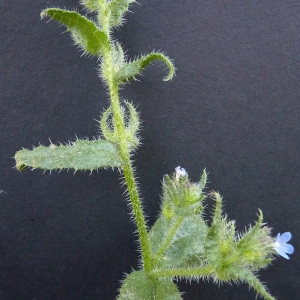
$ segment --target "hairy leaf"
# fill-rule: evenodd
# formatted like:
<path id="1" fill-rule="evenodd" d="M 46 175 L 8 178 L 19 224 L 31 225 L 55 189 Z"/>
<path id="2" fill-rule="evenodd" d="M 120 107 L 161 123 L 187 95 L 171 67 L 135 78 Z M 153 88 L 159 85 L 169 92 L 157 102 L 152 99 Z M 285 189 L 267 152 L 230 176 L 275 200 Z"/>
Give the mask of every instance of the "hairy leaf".
<path id="1" fill-rule="evenodd" d="M 106 141 L 100 140 L 89 141 L 87 140 L 78 140 L 68 145 L 55 145 L 51 143 L 49 147 L 41 146 L 37 147 L 32 150 L 23 149 L 15 153 L 16 167 L 20 172 L 26 167 L 37 168 L 47 170 L 65 169 L 84 170 L 95 170 L 99 168 L 114 167 L 122 167 L 123 162 L 119 155 L 117 150 L 114 145 Z"/>
<path id="2" fill-rule="evenodd" d="M 147 55 L 143 56 L 135 61 L 129 62 L 117 72 L 116 77 L 117 81 L 120 82 L 125 82 L 135 78 L 137 75 L 141 74 L 142 70 L 149 64 L 153 61 L 157 61 L 156 60 L 164 62 L 167 66 L 169 70 L 169 72 L 167 76 L 162 80 L 166 81 L 171 80 L 175 73 L 175 69 L 170 59 L 166 56 L 161 53 L 158 53 L 154 52 Z"/>
<path id="3" fill-rule="evenodd" d="M 241 237 L 237 244 L 237 247 L 241 249 L 249 247 L 249 245 L 248 245 L 255 236 L 260 231 L 263 224 L 263 214 L 261 210 L 259 210 L 259 217 L 254 227 L 250 227 L 248 231 Z"/>
<path id="4" fill-rule="evenodd" d="M 211 192 L 211 195 L 214 199 L 216 203 L 215 206 L 212 224 L 208 231 L 207 236 L 205 243 L 205 249 L 207 258 L 210 263 L 217 266 L 221 265 L 226 258 L 231 255 L 234 249 L 235 245 L 235 225 L 233 221 L 228 221 L 227 218 L 222 216 L 222 198 L 220 194 L 216 192 Z"/>
<path id="5" fill-rule="evenodd" d="M 72 34 L 75 42 L 79 45 L 87 52 L 93 55 L 97 55 L 98 56 L 102 54 L 104 48 L 109 48 L 109 43 L 107 35 L 103 32 L 91 21 L 86 18 L 75 11 L 69 11 L 61 9 L 55 8 L 50 8 L 42 11 L 41 16 L 42 18 L 47 16 L 65 25 Z"/>
<path id="6" fill-rule="evenodd" d="M 125 107 L 122 106 L 122 112 L 125 122 L 124 139 L 127 143 L 130 149 L 131 150 L 135 149 L 139 144 L 139 138 L 137 134 L 139 129 L 140 124 L 139 117 L 138 113 L 135 108 L 131 103 L 124 101 L 127 107 L 128 113 L 125 111 Z M 113 113 L 110 106 L 107 110 L 105 110 L 100 121 L 100 125 L 102 133 L 106 140 L 113 143 L 117 143 L 119 138 L 115 129 L 115 125 L 112 117 Z"/>
<path id="7" fill-rule="evenodd" d="M 198 258 L 204 254 L 204 243 L 207 232 L 207 227 L 205 223 L 199 215 L 195 215 L 182 218 L 174 218 L 174 221 L 168 224 L 163 216 L 158 219 L 149 233 L 150 242 L 152 251 L 155 251 L 158 255 L 157 259 L 161 262 L 158 264 L 162 267 L 171 267 L 186 266 L 192 263 L 199 263 Z"/>
<path id="8" fill-rule="evenodd" d="M 109 9 L 111 13 L 110 25 L 113 26 L 118 26 L 122 24 L 123 20 L 122 18 L 123 14 L 127 12 L 128 10 L 129 5 L 134 2 L 136 1 L 134 0 L 112 0 L 109 5 Z"/>
<path id="9" fill-rule="evenodd" d="M 199 184 L 199 192 L 202 193 L 204 188 L 205 188 L 205 187 L 207 180 L 207 174 L 205 169 L 204 168 Z"/>
<path id="10" fill-rule="evenodd" d="M 85 6 L 89 11 L 97 11 L 99 8 L 99 0 L 81 0 L 81 4 Z"/>
<path id="11" fill-rule="evenodd" d="M 122 287 L 121 287 L 119 296 L 117 300 L 172 300 L 181 300 L 182 298 L 178 290 L 177 286 L 173 283 L 171 279 L 167 278 L 158 278 L 155 282 L 148 277 L 143 271 L 135 271 L 129 274 L 123 283 Z"/>
<path id="12" fill-rule="evenodd" d="M 151 250 L 153 254 L 158 252 L 156 251 L 158 251 L 167 232 L 168 228 L 168 223 L 166 219 L 162 214 L 156 221 L 152 227 L 149 233 L 149 237 L 151 246 Z"/>
<path id="13" fill-rule="evenodd" d="M 255 274 L 246 269 L 241 269 L 237 280 L 246 282 L 250 285 L 249 286 L 253 287 L 255 291 L 265 299 L 268 300 L 276 300 L 269 292 L 262 282 L 257 278 Z"/>
<path id="14" fill-rule="evenodd" d="M 163 261 L 164 261 L 163 266 L 183 266 L 192 262 L 196 261 L 198 257 L 204 254 L 204 242 L 207 232 L 207 228 L 205 223 L 199 215 L 195 215 L 184 218 L 184 219 L 173 239 L 170 247 L 166 250 Z"/>

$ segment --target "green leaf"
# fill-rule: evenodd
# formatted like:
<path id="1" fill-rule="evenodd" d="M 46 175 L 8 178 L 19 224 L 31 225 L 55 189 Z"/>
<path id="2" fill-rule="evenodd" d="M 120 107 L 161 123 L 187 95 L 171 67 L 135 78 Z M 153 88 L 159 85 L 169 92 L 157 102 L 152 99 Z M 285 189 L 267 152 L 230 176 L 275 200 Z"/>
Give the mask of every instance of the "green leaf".
<path id="1" fill-rule="evenodd" d="M 215 226 L 219 227 L 221 226 L 222 218 L 222 199 L 221 195 L 217 192 L 214 192 L 214 191 L 210 193 L 211 196 L 215 201 L 216 202 L 214 211 L 213 220 L 213 224 L 211 225 L 217 225 Z"/>
<path id="2" fill-rule="evenodd" d="M 91 21 L 86 18 L 75 11 L 69 11 L 61 9 L 55 8 L 51 8 L 41 11 L 41 17 L 43 18 L 47 16 L 65 25 L 72 34 L 75 42 L 79 45 L 87 52 L 93 55 L 97 55 L 98 56 L 102 54 L 105 48 L 109 50 L 109 41 L 107 35 L 103 32 Z"/>
<path id="3" fill-rule="evenodd" d="M 269 292 L 263 283 L 257 278 L 255 274 L 246 269 L 242 269 L 244 270 L 241 270 L 237 279 L 239 281 L 243 281 L 248 283 L 250 287 L 253 287 L 255 291 L 265 299 L 268 300 L 276 300 Z"/>
<path id="4" fill-rule="evenodd" d="M 138 113 L 135 108 L 130 102 L 124 101 L 124 102 L 127 107 L 127 112 L 124 106 L 122 106 L 122 116 L 125 122 L 124 139 L 127 143 L 130 149 L 131 150 L 135 149 L 139 144 L 139 138 L 137 134 L 139 129 L 140 124 L 139 117 Z M 100 127 L 103 135 L 107 141 L 114 143 L 118 143 L 119 140 L 118 135 L 115 129 L 115 124 L 111 107 L 109 107 L 103 114 L 100 121 Z"/>
<path id="5" fill-rule="evenodd" d="M 184 218 L 182 223 L 172 240 L 171 245 L 167 249 L 164 255 L 163 261 L 163 265 L 172 267 L 177 266 L 182 266 L 189 265 L 193 262 L 196 262 L 198 257 L 204 254 L 204 243 L 207 232 L 207 228 L 205 223 L 199 215 L 194 215 Z"/>
<path id="6" fill-rule="evenodd" d="M 135 271 L 130 274 L 127 277 L 124 281 L 122 287 L 121 287 L 119 296 L 117 300 L 172 300 L 181 300 L 182 298 L 178 290 L 177 286 L 173 283 L 171 279 L 167 278 L 159 278 L 154 281 L 149 278 L 143 271 Z"/>
<path id="7" fill-rule="evenodd" d="M 51 143 L 49 147 L 41 146 L 37 147 L 32 150 L 23 149 L 15 153 L 16 167 L 20 172 L 26 167 L 37 168 L 47 170 L 75 169 L 75 171 L 80 170 L 95 170 L 99 168 L 116 167 L 122 167 L 123 162 L 119 155 L 117 150 L 113 144 L 103 140 L 95 140 L 91 141 L 85 140 L 76 140 L 76 141 L 67 145 L 56 145 Z"/>
<path id="8" fill-rule="evenodd" d="M 142 71 L 147 65 L 156 60 L 164 62 L 167 66 L 169 70 L 169 72 L 167 76 L 162 80 L 166 81 L 171 80 L 175 73 L 175 68 L 173 64 L 169 58 L 161 53 L 158 53 L 154 52 L 147 55 L 143 56 L 135 61 L 129 62 L 117 72 L 116 76 L 116 80 L 119 82 L 125 82 L 135 78 L 137 75 L 141 74 Z"/>
<path id="9" fill-rule="evenodd" d="M 207 180 L 207 174 L 205 169 L 204 168 L 199 184 L 199 190 L 200 194 L 203 193 L 203 188 L 204 190 Z"/>
<path id="10" fill-rule="evenodd" d="M 158 259 L 160 260 L 159 267 L 177 267 L 191 265 L 192 263 L 199 264 L 198 258 L 204 254 L 204 243 L 207 232 L 207 227 L 205 223 L 199 215 L 194 215 L 182 218 L 182 222 L 178 223 L 179 218 L 172 222 L 168 223 L 163 216 L 158 219 L 151 230 L 149 235 L 151 246 L 151 250 L 155 253 L 160 253 Z M 159 252 L 165 248 L 164 253 Z M 176 230 L 174 233 L 174 227 Z"/>
<path id="11" fill-rule="evenodd" d="M 228 221 L 226 215 L 222 217 L 222 199 L 221 195 L 217 192 L 211 192 L 210 195 L 216 201 L 212 223 L 210 228 L 209 228 L 205 243 L 205 250 L 207 258 L 210 263 L 220 270 L 219 277 L 223 270 L 228 269 L 234 267 L 229 258 L 235 253 L 235 239 L 236 235 L 235 228 L 235 221 Z"/>
<path id="12" fill-rule="evenodd" d="M 152 254 L 157 253 L 164 238 L 167 233 L 168 227 L 168 223 L 166 219 L 162 214 L 156 221 L 152 227 L 149 233 L 149 236 Z"/>
<path id="13" fill-rule="evenodd" d="M 205 247 L 206 256 L 207 256 L 209 262 L 214 265 L 219 265 L 217 264 L 221 261 L 222 257 L 220 250 L 219 243 L 218 227 L 214 224 L 209 228 L 207 235 L 207 236 L 204 247 Z"/>
<path id="14" fill-rule="evenodd" d="M 96 10 L 100 9 L 99 4 L 99 0 L 81 0 L 81 4 L 85 6 L 89 11 L 98 11 Z"/>
<path id="15" fill-rule="evenodd" d="M 248 231 L 241 237 L 237 244 L 237 248 L 242 249 L 249 247 L 249 243 L 251 246 L 251 240 L 254 239 L 256 234 L 260 231 L 263 224 L 263 214 L 261 210 L 259 210 L 259 217 L 254 227 L 250 227 Z"/>
<path id="16" fill-rule="evenodd" d="M 122 16 L 123 18 L 123 14 L 127 12 L 130 4 L 135 2 L 135 0 L 112 0 L 109 5 L 109 9 L 111 13 L 110 24 L 112 26 L 117 26 L 121 25 L 123 21 Z"/>

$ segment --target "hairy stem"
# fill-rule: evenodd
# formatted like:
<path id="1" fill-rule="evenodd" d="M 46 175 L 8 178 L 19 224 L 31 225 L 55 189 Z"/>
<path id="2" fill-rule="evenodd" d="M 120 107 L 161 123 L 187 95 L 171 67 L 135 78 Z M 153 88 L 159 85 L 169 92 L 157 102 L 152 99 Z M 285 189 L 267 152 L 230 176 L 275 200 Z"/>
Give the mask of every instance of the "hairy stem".
<path id="1" fill-rule="evenodd" d="M 151 270 L 151 264 L 150 243 L 147 231 L 147 228 L 137 188 L 137 184 L 135 179 L 131 162 L 129 149 L 125 137 L 125 127 L 118 95 L 118 88 L 117 84 L 113 83 L 109 84 L 110 94 L 112 106 L 112 110 L 114 115 L 117 134 L 119 138 L 119 142 L 120 152 L 121 157 L 125 163 L 123 169 L 124 176 L 132 207 L 138 230 L 141 247 L 142 256 L 144 268 L 147 273 Z"/>
<path id="2" fill-rule="evenodd" d="M 143 264 L 145 272 L 150 272 L 152 263 L 150 248 L 150 243 L 143 211 L 140 199 L 138 192 L 137 185 L 134 175 L 132 164 L 130 158 L 130 150 L 125 137 L 125 125 L 119 98 L 118 88 L 118 84 L 115 79 L 115 75 L 114 64 L 112 56 L 111 49 L 107 49 L 103 54 L 103 63 L 102 68 L 103 76 L 108 85 L 114 119 L 115 128 L 118 138 L 118 143 L 121 157 L 124 162 L 123 172 L 127 188 L 138 230 Z M 101 18 L 103 29 L 107 31 L 109 27 L 108 23 L 108 19 L 103 14 Z M 111 39 L 109 44 L 112 44 Z"/>
<path id="3" fill-rule="evenodd" d="M 159 270 L 159 269 L 151 271 L 149 274 L 150 276 L 159 277 L 192 277 L 205 276 L 209 276 L 213 272 L 214 268 L 210 266 L 211 267 L 195 268 L 183 268 L 173 269 Z"/>

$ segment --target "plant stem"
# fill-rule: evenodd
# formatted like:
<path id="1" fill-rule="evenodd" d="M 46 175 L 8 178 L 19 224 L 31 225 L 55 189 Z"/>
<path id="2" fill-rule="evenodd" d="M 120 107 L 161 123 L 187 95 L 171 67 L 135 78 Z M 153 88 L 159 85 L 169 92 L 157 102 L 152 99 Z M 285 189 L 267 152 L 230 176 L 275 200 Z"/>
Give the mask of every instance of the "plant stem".
<path id="1" fill-rule="evenodd" d="M 147 228 L 141 203 L 138 192 L 137 185 L 134 174 L 130 158 L 130 153 L 125 136 L 125 126 L 118 95 L 118 85 L 114 83 L 109 84 L 110 94 L 115 123 L 116 128 L 119 139 L 120 155 L 124 162 L 123 170 L 125 181 L 127 185 L 127 188 L 138 230 L 141 247 L 142 258 L 145 271 L 148 272 L 151 270 L 151 260 L 150 243 L 147 231 Z"/>
<path id="2" fill-rule="evenodd" d="M 109 27 L 110 29 L 109 20 L 109 15 L 107 15 L 106 6 L 107 5 L 106 1 L 99 0 L 99 4 L 101 9 L 98 13 L 99 22 L 101 25 L 103 30 L 109 38 L 110 48 L 105 50 L 103 54 L 102 74 L 108 86 L 111 102 L 111 106 L 114 118 L 115 131 L 118 137 L 118 144 L 121 158 L 124 161 L 123 172 L 131 204 L 138 231 L 141 248 L 142 261 L 145 272 L 150 272 L 151 270 L 152 262 L 149 237 L 147 231 L 147 227 L 139 195 L 131 161 L 130 158 L 130 150 L 126 140 L 125 131 L 124 115 L 120 104 L 118 83 L 115 79 L 115 68 L 112 53 L 113 43 L 110 36 Z"/>
<path id="3" fill-rule="evenodd" d="M 134 175 L 132 164 L 130 158 L 130 152 L 125 135 L 125 128 L 124 119 L 120 103 L 118 91 L 118 83 L 115 82 L 114 77 L 114 67 L 110 51 L 104 54 L 104 63 L 103 67 L 105 70 L 105 79 L 108 85 L 111 102 L 112 112 L 113 110 L 115 128 L 118 138 L 119 149 L 122 160 L 124 161 L 123 172 L 129 196 L 138 230 L 141 249 L 142 259 L 145 272 L 150 272 L 151 268 L 151 258 L 150 243 L 147 231 L 147 228 L 141 203 L 138 192 L 137 185 Z"/>
<path id="4" fill-rule="evenodd" d="M 179 276 L 188 277 L 207 276 L 211 275 L 211 274 L 214 269 L 213 267 L 205 267 L 201 268 L 183 268 L 173 269 L 159 270 L 154 270 L 149 273 L 149 275 L 156 277 L 177 277 L 175 276 L 181 277 Z"/>

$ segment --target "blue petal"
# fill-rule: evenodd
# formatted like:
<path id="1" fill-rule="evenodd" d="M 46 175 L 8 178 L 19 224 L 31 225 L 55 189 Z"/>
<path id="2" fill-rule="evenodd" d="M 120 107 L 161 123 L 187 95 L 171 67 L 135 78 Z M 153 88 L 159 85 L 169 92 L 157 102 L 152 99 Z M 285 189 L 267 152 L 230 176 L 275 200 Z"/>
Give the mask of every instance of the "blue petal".
<path id="1" fill-rule="evenodd" d="M 295 253 L 294 252 L 294 247 L 292 245 L 288 244 L 286 244 L 284 248 L 286 249 L 284 249 L 286 253 L 291 254 Z"/>
<path id="2" fill-rule="evenodd" d="M 283 257 L 287 259 L 289 259 L 288 255 L 286 254 L 284 250 L 280 247 L 275 247 L 276 252 Z"/>
<path id="3" fill-rule="evenodd" d="M 278 235 L 276 239 L 279 243 L 283 244 L 281 243 L 285 243 L 287 242 L 292 238 L 292 234 L 290 232 L 287 232 L 283 233 L 280 237 L 280 233 L 278 238 Z"/>
<path id="4" fill-rule="evenodd" d="M 292 245 L 284 243 L 285 244 L 281 244 L 278 248 L 282 249 L 280 250 L 286 253 L 291 254 L 294 252 L 294 247 Z"/>

